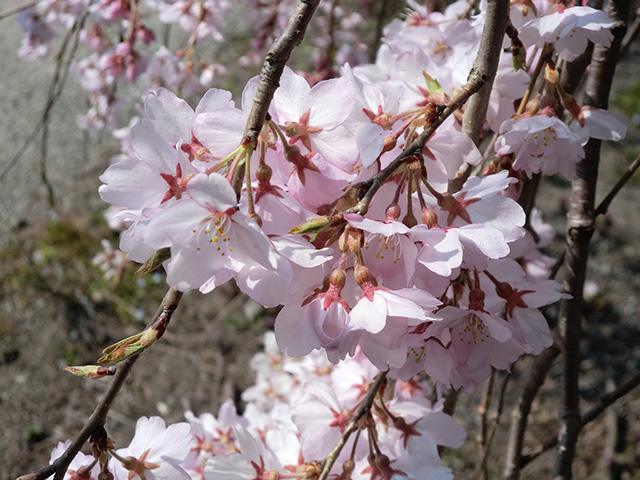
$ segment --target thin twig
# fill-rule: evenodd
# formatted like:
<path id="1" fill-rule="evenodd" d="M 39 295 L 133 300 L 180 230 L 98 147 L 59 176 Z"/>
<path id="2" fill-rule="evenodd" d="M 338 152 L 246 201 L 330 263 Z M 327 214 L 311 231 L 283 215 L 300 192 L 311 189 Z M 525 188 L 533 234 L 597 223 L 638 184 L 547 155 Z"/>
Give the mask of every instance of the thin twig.
<path id="1" fill-rule="evenodd" d="M 468 19 L 477 7 L 479 3 L 479 0 L 468 0 L 465 9 L 458 17 L 458 19 Z M 506 10 L 508 13 L 508 8 Z"/>
<path id="2" fill-rule="evenodd" d="M 611 203 L 615 197 L 623 187 L 633 175 L 640 165 L 640 153 L 635 159 L 629 166 L 625 172 L 617 182 L 602 202 L 599 204 L 594 213 L 596 215 L 606 214 Z"/>
<path id="3" fill-rule="evenodd" d="M 511 376 L 511 372 L 507 372 L 500 387 L 500 393 L 496 410 L 496 413 L 492 423 L 488 431 L 485 442 L 483 446 L 483 454 L 481 460 L 481 468 L 483 473 L 488 480 L 489 475 L 487 462 L 491 447 L 492 442 L 498 427 L 500 424 L 500 420 L 504 407 L 507 389 L 508 384 Z"/>
<path id="4" fill-rule="evenodd" d="M 48 178 L 46 164 L 48 149 L 49 125 L 50 115 L 56 100 L 59 98 L 60 89 L 58 87 L 64 75 L 62 68 L 64 63 L 63 58 L 69 46 L 69 42 L 74 35 L 78 35 L 80 30 L 78 27 L 82 22 L 76 21 L 73 26 L 67 33 L 60 48 L 55 57 L 56 62 L 53 76 L 49 88 L 47 100 L 42 115 L 42 131 L 40 147 L 40 177 L 47 191 L 47 199 L 50 208 L 55 208 L 55 201 L 53 189 Z"/>
<path id="5" fill-rule="evenodd" d="M 350 436 L 357 427 L 359 420 L 370 411 L 374 400 L 377 394 L 387 377 L 387 372 L 380 372 L 371 386 L 357 411 L 344 431 L 340 439 L 336 445 L 325 458 L 322 470 L 318 480 L 326 480 L 337 458 L 344 447 Z"/>
<path id="6" fill-rule="evenodd" d="M 32 7 L 38 4 L 40 0 L 34 0 L 26 3 L 13 8 L 11 8 L 2 12 L 0 12 L 0 20 L 15 14 Z"/>
<path id="7" fill-rule="evenodd" d="M 370 203 L 373 197 L 385 181 L 403 164 L 415 160 L 411 157 L 420 156 L 422 151 L 428 140 L 442 123 L 453 113 L 457 110 L 474 94 L 481 88 L 487 78 L 486 74 L 482 71 L 472 69 L 469 74 L 467 82 L 462 88 L 446 105 L 429 124 L 427 128 L 386 167 L 371 178 L 354 186 L 367 191 L 355 206 L 348 210 L 348 213 L 357 213 L 363 216 L 367 211 Z"/>
<path id="8" fill-rule="evenodd" d="M 105 392 L 91 415 L 80 432 L 66 451 L 50 465 L 38 471 L 34 480 L 43 480 L 55 474 L 54 480 L 63 480 L 69 466 L 84 444 L 97 428 L 104 426 L 109 411 L 115 398 L 122 387 L 134 364 L 139 356 L 133 356 L 117 364 L 117 371 L 111 383 Z M 174 288 L 170 287 L 157 310 L 148 325 L 152 325 L 160 316 L 164 316 L 168 323 L 180 303 L 183 293 Z"/>
<path id="9" fill-rule="evenodd" d="M 627 33 L 622 41 L 620 52 L 621 57 L 626 54 L 628 49 L 631 44 L 635 39 L 640 31 L 640 16 L 638 16 L 638 12 L 636 12 L 636 17 L 632 25 L 629 29 Z"/>
<path id="10" fill-rule="evenodd" d="M 522 451 L 529 413 L 533 402 L 545 380 L 546 376 L 554 361 L 560 353 L 558 342 L 554 340 L 554 343 L 543 351 L 541 355 L 535 361 L 523 390 L 517 406 L 513 409 L 512 414 L 504 476 L 505 480 L 517 480 L 520 474 Z"/>
<path id="11" fill-rule="evenodd" d="M 484 480 L 488 480 L 488 471 L 486 463 L 481 460 L 485 457 L 484 453 L 487 442 L 488 424 L 488 415 L 496 372 L 494 368 L 492 368 L 488 381 L 485 382 L 485 386 L 480 404 L 478 408 L 478 413 L 480 417 L 480 423 L 478 439 L 481 449 L 479 449 L 480 459 L 476 472 L 476 477 L 479 471 L 480 477 Z"/>
<path id="12" fill-rule="evenodd" d="M 638 371 L 613 391 L 604 395 L 598 401 L 590 410 L 585 413 L 580 422 L 580 430 L 589 423 L 597 418 L 611 405 L 616 401 L 621 398 L 639 385 L 640 385 L 640 371 Z M 553 448 L 558 445 L 558 437 L 554 437 L 537 448 L 527 455 L 523 455 L 520 460 L 520 468 L 523 468 L 540 455 Z"/>
<path id="13" fill-rule="evenodd" d="M 377 53 L 382 42 L 383 30 L 387 20 L 389 10 L 395 2 L 394 0 L 384 0 L 386 1 L 378 2 L 380 6 L 377 16 L 373 41 L 369 44 L 369 59 L 370 63 L 375 63 Z"/>

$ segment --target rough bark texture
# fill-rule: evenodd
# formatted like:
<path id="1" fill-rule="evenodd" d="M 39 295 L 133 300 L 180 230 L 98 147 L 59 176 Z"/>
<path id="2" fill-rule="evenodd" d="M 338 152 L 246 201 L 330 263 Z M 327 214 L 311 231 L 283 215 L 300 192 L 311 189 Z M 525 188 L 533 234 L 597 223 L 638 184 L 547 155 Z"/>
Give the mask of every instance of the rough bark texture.
<path id="1" fill-rule="evenodd" d="M 494 79 L 497 71 L 506 29 L 509 19 L 509 0 L 489 0 L 487 4 L 486 21 L 483 30 L 478 54 L 473 68 L 487 74 L 487 79 L 483 87 L 468 101 L 463 118 L 462 131 L 478 145 L 481 138 Z"/>
<path id="2" fill-rule="evenodd" d="M 245 139 L 256 147 L 259 134 L 263 125 L 272 99 L 275 91 L 279 85 L 279 81 L 285 66 L 294 48 L 302 41 L 307 27 L 321 0 L 300 0 L 295 12 L 290 19 L 286 29 L 275 41 L 266 56 L 260 75 L 260 80 L 258 88 L 246 127 Z"/>
<path id="3" fill-rule="evenodd" d="M 583 304 L 583 289 L 585 280 L 590 241 L 594 230 L 595 218 L 595 197 L 601 141 L 592 139 L 585 147 L 585 158 L 577 165 L 577 178 L 572 184 L 571 208 L 568 214 L 564 290 L 573 296 L 561 302 L 560 322 L 561 347 L 563 355 L 563 381 L 559 423 L 559 446 L 556 467 L 556 480 L 567 480 L 572 478 L 572 466 L 580 423 L 579 397 L 580 347 L 582 332 Z M 609 48 L 596 45 L 594 51 L 583 104 L 600 108 L 607 108 L 610 89 L 619 55 L 620 44 L 625 33 L 629 10 L 629 0 L 619 0 L 608 3 L 607 12 L 612 21 L 613 42 Z"/>

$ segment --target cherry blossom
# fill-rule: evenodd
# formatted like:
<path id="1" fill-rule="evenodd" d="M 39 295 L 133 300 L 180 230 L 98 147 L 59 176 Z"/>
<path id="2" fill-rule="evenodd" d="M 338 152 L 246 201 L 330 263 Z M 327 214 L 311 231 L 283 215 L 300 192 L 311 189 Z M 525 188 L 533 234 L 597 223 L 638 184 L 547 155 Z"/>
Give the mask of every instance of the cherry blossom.
<path id="1" fill-rule="evenodd" d="M 542 47 L 545 42 L 552 43 L 560 58 L 571 61 L 585 50 L 589 41 L 599 45 L 609 46 L 613 37 L 609 30 L 610 22 L 606 14 L 600 10 L 584 6 L 577 6 L 564 9 L 562 12 L 557 11 L 531 20 L 522 27 L 519 33 L 520 40 L 527 46 L 534 45 Z"/>
<path id="2" fill-rule="evenodd" d="M 116 460 L 111 460 L 115 466 L 115 473 L 118 478 L 136 478 L 150 480 L 174 480 L 182 478 L 189 479 L 189 475 L 180 465 L 189 452 L 191 445 L 190 428 L 187 423 L 178 423 L 166 427 L 164 420 L 158 417 L 141 417 L 137 422 L 135 435 L 128 447 L 115 451 Z"/>
<path id="3" fill-rule="evenodd" d="M 168 275 L 167 281 L 181 289 L 200 288 L 213 281 L 224 282 L 235 276 L 243 265 L 257 263 L 267 268 L 275 269 L 277 264 L 275 251 L 265 235 L 255 222 L 238 211 L 234 192 L 226 179 L 217 174 L 196 174 L 187 184 L 188 197 L 177 201 L 153 218 L 145 232 L 145 242 L 155 248 L 172 247 L 172 257 L 166 266 Z"/>
<path id="4" fill-rule="evenodd" d="M 441 394 L 445 388 L 475 390 L 494 368 L 506 369 L 524 353 L 538 354 L 553 341 L 541 308 L 563 298 L 559 284 L 547 278 L 551 260 L 540 252 L 554 236 L 535 209 L 527 215 L 517 202 L 524 175 L 561 173 L 571 181 L 588 138 L 618 140 L 626 134 L 624 123 L 609 112 L 576 106 L 573 121 L 563 122 L 549 105 L 554 91 L 545 76 L 543 109 L 535 98 L 520 115 L 515 109 L 530 81 L 528 72 L 511 70 L 512 53 L 502 52 L 484 132 L 497 131 L 496 160 L 481 172 L 474 172 L 456 192 L 449 186 L 467 167 L 483 165 L 483 155 L 462 130 L 460 111 L 445 120 L 422 148 L 377 186 L 375 175 L 390 164 L 438 116 L 446 104 L 464 85 L 479 43 L 485 12 L 462 18 L 467 2 L 460 0 L 438 14 L 411 0 L 407 16 L 388 25 L 375 64 L 335 68 L 330 58 L 316 57 L 317 72 L 304 77 L 286 66 L 255 151 L 244 136 L 260 78 L 247 81 L 239 108 L 228 91 L 210 88 L 194 107 L 162 85 L 188 93 L 199 92 L 202 83 L 216 82 L 218 65 L 199 65 L 204 39 L 224 40 L 232 6 L 227 0 L 183 1 L 155 0 L 150 3 L 165 23 L 177 23 L 188 32 L 185 50 L 158 49 L 147 59 L 136 46 L 154 36 L 126 1 L 95 2 L 90 8 L 95 19 L 108 19 L 118 38 L 112 41 L 100 23 L 83 37 L 92 54 L 76 63 L 74 71 L 90 95 L 92 109 L 82 122 L 98 127 L 113 124 L 119 83 L 140 78 L 152 87 L 144 96 L 139 120 L 122 133 L 122 151 L 102 175 L 101 198 L 124 209 L 110 218 L 123 229 L 120 246 L 132 261 L 162 260 L 168 284 L 182 291 L 197 289 L 206 294 L 233 278 L 240 290 L 265 307 L 281 307 L 263 351 L 251 361 L 257 380 L 241 397 L 248 403 L 242 416 L 228 400 L 216 414 L 186 412 L 188 422 L 166 427 L 161 419 L 140 418 L 130 447 L 109 452 L 109 466 L 119 479 L 183 478 L 230 479 L 303 478 L 317 476 L 322 460 L 340 439 L 380 370 L 396 381 L 383 400 L 378 396 L 330 475 L 339 478 L 453 479 L 438 453 L 438 446 L 460 447 L 466 434 L 442 409 Z M 587 7 L 552 8 L 546 0 L 511 2 L 512 20 L 526 46 L 553 44 L 560 59 L 572 60 L 590 41 L 608 46 L 611 39 L 607 15 Z M 254 48 L 263 48 L 293 2 L 254 2 L 244 18 L 261 32 Z M 42 18 L 30 11 L 24 28 L 33 35 L 25 54 L 40 56 L 54 32 Z M 323 2 L 320 8 L 354 31 L 361 15 Z M 357 57 L 359 41 L 353 31 L 343 32 L 347 46 L 340 55 Z M 72 25 L 79 14 L 55 12 L 56 22 Z M 79 455 L 70 468 L 89 465 L 94 459 Z M 252 51 L 239 61 L 247 65 L 259 56 Z M 123 258 L 109 247 L 106 254 Z"/>
<path id="5" fill-rule="evenodd" d="M 543 173 L 550 176 L 559 172 L 572 181 L 575 177 L 575 164 L 584 157 L 584 151 L 582 147 L 580 137 L 575 133 L 563 122 L 551 113 L 543 113 L 505 121 L 500 128 L 501 135 L 496 142 L 496 153 L 503 155 L 515 153 L 513 169 L 525 171 L 529 177 L 534 173 Z"/>

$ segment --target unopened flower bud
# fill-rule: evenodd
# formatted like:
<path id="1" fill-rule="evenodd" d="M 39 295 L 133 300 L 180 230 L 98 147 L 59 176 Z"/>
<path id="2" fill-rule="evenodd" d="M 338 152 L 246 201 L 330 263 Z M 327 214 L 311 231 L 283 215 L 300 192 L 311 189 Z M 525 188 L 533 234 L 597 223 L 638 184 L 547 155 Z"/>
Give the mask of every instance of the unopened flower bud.
<path id="1" fill-rule="evenodd" d="M 346 282 L 346 275 L 343 269 L 334 269 L 330 275 L 330 285 L 338 286 L 341 290 L 343 288 Z"/>
<path id="2" fill-rule="evenodd" d="M 426 208 L 422 208 L 421 219 L 423 224 L 430 228 L 438 227 L 438 221 L 437 214 L 434 210 Z"/>
<path id="3" fill-rule="evenodd" d="M 401 209 L 400 207 L 397 203 L 393 203 L 386 208 L 385 212 L 386 220 L 389 221 L 397 221 L 400 217 L 401 213 Z"/>
<path id="4" fill-rule="evenodd" d="M 259 165 L 256 171 L 256 177 L 259 182 L 270 182 L 272 175 L 272 168 L 265 164 L 260 164 L 262 165 Z"/>
<path id="5" fill-rule="evenodd" d="M 350 228 L 346 228 L 340 236 L 339 239 L 339 247 L 341 252 L 345 252 L 356 253 L 360 251 L 363 244 L 364 238 L 362 231 L 356 229 Z"/>
<path id="6" fill-rule="evenodd" d="M 526 105 L 525 111 L 527 115 L 531 116 L 537 114 L 539 111 L 541 107 L 540 106 L 540 98 L 541 97 L 537 96 L 536 97 L 529 101 Z"/>
<path id="7" fill-rule="evenodd" d="M 377 281 L 368 268 L 362 265 L 357 264 L 355 267 L 354 276 L 357 284 L 361 287 L 366 284 L 377 285 Z"/>
<path id="8" fill-rule="evenodd" d="M 394 136 L 390 135 L 386 135 L 384 138 L 383 149 L 381 153 L 384 153 L 389 151 L 393 149 L 397 144 L 397 140 Z"/>

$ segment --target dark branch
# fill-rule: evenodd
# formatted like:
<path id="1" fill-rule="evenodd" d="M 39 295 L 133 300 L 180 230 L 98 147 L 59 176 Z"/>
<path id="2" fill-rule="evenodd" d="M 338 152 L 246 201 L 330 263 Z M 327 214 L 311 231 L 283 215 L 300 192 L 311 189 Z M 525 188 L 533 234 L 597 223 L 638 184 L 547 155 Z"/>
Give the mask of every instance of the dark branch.
<path id="1" fill-rule="evenodd" d="M 374 195 L 386 180 L 403 164 L 414 160 L 414 156 L 421 156 L 423 150 L 428 140 L 444 121 L 457 110 L 474 94 L 481 88 L 487 78 L 486 74 L 482 71 L 472 69 L 469 74 L 467 82 L 462 88 L 446 105 L 429 124 L 427 128 L 409 145 L 386 167 L 370 179 L 355 186 L 366 189 L 366 193 L 355 206 L 348 210 L 348 213 L 356 213 L 363 215 L 367 212 L 370 203 Z"/>
<path id="2" fill-rule="evenodd" d="M 543 384 L 548 372 L 554 361 L 560 353 L 560 348 L 555 340 L 552 345 L 543 351 L 541 355 L 537 358 L 525 385 L 518 404 L 512 412 L 511 426 L 510 430 L 504 476 L 505 480 L 517 480 L 519 477 L 521 466 L 522 449 L 524 444 L 524 438 L 531 406 L 540 389 Z"/>
<path id="3" fill-rule="evenodd" d="M 623 383 L 616 389 L 600 398 L 594 407 L 585 413 L 580 423 L 580 430 L 589 423 L 597 418 L 610 406 L 639 385 L 640 385 L 640 370 Z M 558 442 L 558 437 L 554 437 L 536 449 L 528 455 L 522 456 L 520 460 L 520 468 L 524 468 L 528 464 L 543 453 L 557 446 Z"/>
<path id="4" fill-rule="evenodd" d="M 294 48 L 302 41 L 307 27 L 318 5 L 321 0 L 301 0 L 284 31 L 274 42 L 266 56 L 260 75 L 260 80 L 252 109 L 249 115 L 245 131 L 245 142 L 252 145 L 254 150 L 258 143 L 258 137 L 262 128 L 272 99 L 275 91 L 279 85 L 279 81 L 285 66 Z"/>
<path id="5" fill-rule="evenodd" d="M 50 465 L 40 470 L 33 480 L 43 480 L 55 474 L 54 480 L 63 480 L 69 466 L 84 444 L 97 428 L 104 426 L 107 416 L 112 404 L 123 385 L 133 366 L 139 356 L 133 356 L 117 365 L 117 371 L 111 383 L 82 429 L 65 452 Z M 164 315 L 168 322 L 178 306 L 182 297 L 183 293 L 174 288 L 170 288 L 165 295 L 161 304 L 148 324 L 153 324 L 159 316 Z"/>
<path id="6" fill-rule="evenodd" d="M 345 429 L 340 439 L 336 445 L 326 457 L 318 480 L 326 480 L 334 464 L 349 438 L 352 433 L 356 430 L 358 423 L 362 417 L 370 411 L 374 400 L 378 392 L 384 384 L 387 378 L 387 372 L 380 372 L 371 386 L 360 406 L 348 425 Z"/>
<path id="7" fill-rule="evenodd" d="M 585 147 L 585 157 L 577 166 L 577 178 L 572 183 L 571 207 L 568 214 L 565 269 L 564 291 L 571 294 L 571 298 L 562 300 L 560 306 L 560 333 L 563 358 L 562 395 L 559 423 L 559 446 L 556 465 L 556 480 L 572 479 L 572 467 L 580 424 L 579 396 L 580 346 L 582 331 L 583 303 L 583 289 L 586 276 L 586 267 L 589 254 L 589 244 L 594 231 L 595 215 L 594 205 L 600 157 L 601 140 L 591 139 Z M 586 86 L 584 105 L 606 108 L 622 39 L 626 30 L 629 8 L 629 0 L 614 0 L 608 4 L 608 13 L 612 21 L 612 31 L 614 38 L 610 47 L 595 46 L 589 75 Z"/>

